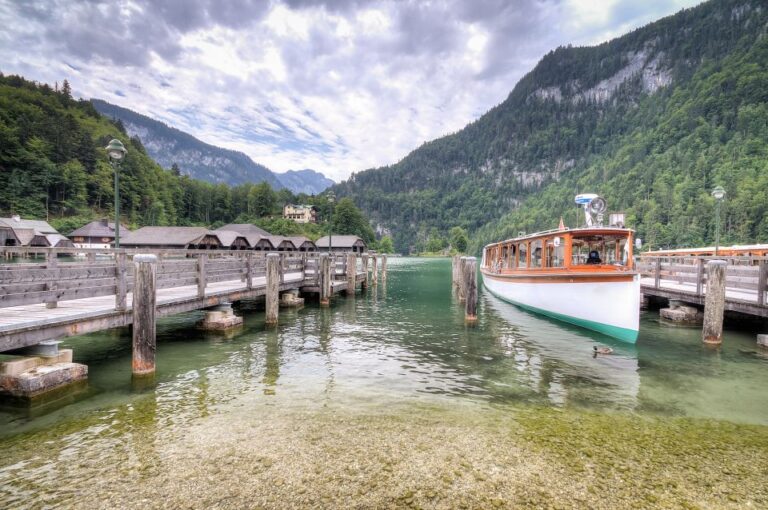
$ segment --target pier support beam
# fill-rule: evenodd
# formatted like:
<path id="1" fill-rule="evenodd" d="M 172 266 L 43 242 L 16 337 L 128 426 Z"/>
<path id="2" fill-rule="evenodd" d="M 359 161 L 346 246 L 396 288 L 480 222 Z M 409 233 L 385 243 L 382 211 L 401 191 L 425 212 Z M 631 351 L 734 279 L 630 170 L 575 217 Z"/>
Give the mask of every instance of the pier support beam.
<path id="1" fill-rule="evenodd" d="M 702 334 L 702 339 L 705 344 L 714 345 L 720 345 L 722 342 L 722 336 L 725 300 L 725 284 L 726 270 L 727 262 L 720 260 L 711 260 L 706 265 L 707 280 L 706 289 L 704 317 L 704 322 Z"/>
<path id="2" fill-rule="evenodd" d="M 459 258 L 458 273 L 458 296 L 460 301 L 466 301 L 466 265 L 467 257 L 463 256 Z"/>
<path id="3" fill-rule="evenodd" d="M 466 294 L 465 295 L 465 321 L 468 323 L 475 323 L 477 320 L 477 283 L 476 276 L 477 274 L 476 257 L 467 257 L 464 266 L 464 285 Z"/>
<path id="4" fill-rule="evenodd" d="M 369 257 L 367 253 L 363 253 L 361 257 L 362 261 L 362 271 L 364 275 L 364 279 L 361 283 L 361 287 L 363 290 L 367 289 L 369 285 L 368 266 L 368 259 Z"/>
<path id="5" fill-rule="evenodd" d="M 452 278 L 451 282 L 453 291 L 458 291 L 459 281 L 459 271 L 460 255 L 454 255 L 452 258 Z"/>
<path id="6" fill-rule="evenodd" d="M 279 253 L 269 253 L 266 258 L 266 323 L 269 325 L 274 325 L 278 323 L 279 303 L 279 295 L 281 258 Z"/>
<path id="7" fill-rule="evenodd" d="M 768 349 L 768 334 L 758 334 L 757 337 L 757 346 L 761 348 Z"/>
<path id="8" fill-rule="evenodd" d="M 133 308 L 132 369 L 133 375 L 140 376 L 155 374 L 156 343 L 156 282 L 157 256 L 149 254 L 138 254 L 134 256 L 135 272 L 132 310 Z"/>
<path id="9" fill-rule="evenodd" d="M 29 402 L 38 397 L 63 388 L 71 384 L 85 380 L 88 373 L 88 366 L 72 362 L 73 351 L 69 349 L 57 349 L 54 355 L 21 357 L 0 363 L 0 396 L 23 401 Z"/>
<path id="10" fill-rule="evenodd" d="M 299 290 L 289 290 L 281 295 L 279 306 L 282 308 L 295 308 L 300 307 L 304 305 L 304 298 L 299 297 Z"/>
<path id="11" fill-rule="evenodd" d="M 319 285 L 320 291 L 320 306 L 330 306 L 330 296 L 332 291 L 331 262 L 331 258 L 327 253 L 322 253 L 319 260 L 320 268 L 319 267 L 320 273 Z"/>
<path id="12" fill-rule="evenodd" d="M 387 276 L 387 254 L 382 254 L 382 282 L 386 282 Z"/>
<path id="13" fill-rule="evenodd" d="M 354 296 L 356 289 L 357 262 L 356 255 L 353 253 L 347 254 L 346 267 L 346 277 L 347 283 L 346 296 Z"/>
<path id="14" fill-rule="evenodd" d="M 662 318 L 673 322 L 689 324 L 701 324 L 703 319 L 703 314 L 698 308 L 686 304 L 678 300 L 669 300 L 669 307 L 660 309 L 659 313 Z"/>
<path id="15" fill-rule="evenodd" d="M 374 255 L 372 255 L 372 285 L 377 286 L 378 282 L 378 274 L 377 257 L 374 253 Z"/>

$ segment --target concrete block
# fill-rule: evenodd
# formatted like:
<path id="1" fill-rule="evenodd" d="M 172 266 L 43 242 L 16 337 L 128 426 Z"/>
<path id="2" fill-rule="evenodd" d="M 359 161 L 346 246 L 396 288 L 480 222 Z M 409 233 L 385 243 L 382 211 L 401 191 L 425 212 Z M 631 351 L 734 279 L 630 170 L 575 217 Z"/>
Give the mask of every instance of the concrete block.
<path id="1" fill-rule="evenodd" d="M 14 377 L 39 366 L 51 365 L 59 363 L 71 363 L 73 358 L 73 353 L 72 349 L 60 349 L 58 355 L 51 357 L 22 357 L 0 363 L 0 376 L 9 376 Z"/>
<path id="2" fill-rule="evenodd" d="M 757 337 L 757 344 L 759 347 L 768 349 L 768 334 L 758 334 Z"/>
<path id="3" fill-rule="evenodd" d="M 204 319 L 197 324 L 198 328 L 211 331 L 221 331 L 230 329 L 236 327 L 241 326 L 244 322 L 242 317 L 236 316 L 230 307 L 227 309 L 216 309 L 211 311 L 207 311 Z"/>
<path id="4" fill-rule="evenodd" d="M 66 362 L 38 366 L 14 376 L 0 375 L 0 395 L 18 398 L 29 399 L 60 388 L 64 386 L 87 378 L 88 366 L 76 363 Z"/>
<path id="5" fill-rule="evenodd" d="M 298 292 L 295 293 L 291 292 L 287 292 L 282 294 L 279 305 L 282 307 L 299 307 L 304 305 L 304 298 L 298 297 Z"/>
<path id="6" fill-rule="evenodd" d="M 678 308 L 674 309 L 668 308 L 664 308 L 659 311 L 661 317 L 672 322 L 683 323 L 701 323 L 703 319 L 703 313 L 697 310 L 693 313 L 689 310 L 683 309 L 691 307 L 685 307 L 683 308 Z"/>

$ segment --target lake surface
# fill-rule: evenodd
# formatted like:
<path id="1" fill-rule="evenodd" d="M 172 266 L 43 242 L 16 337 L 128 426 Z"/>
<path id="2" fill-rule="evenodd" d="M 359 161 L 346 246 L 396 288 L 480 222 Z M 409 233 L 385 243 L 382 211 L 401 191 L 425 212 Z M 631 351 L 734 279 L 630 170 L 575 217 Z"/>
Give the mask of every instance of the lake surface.
<path id="1" fill-rule="evenodd" d="M 352 298 L 336 297 L 328 310 L 311 303 L 299 310 L 281 309 L 279 327 L 266 330 L 260 305 L 242 304 L 236 312 L 245 316 L 245 327 L 231 335 L 199 331 L 194 326 L 203 313 L 188 313 L 159 321 L 156 384 L 147 388 L 131 383 L 130 338 L 127 328 L 67 339 L 63 345 L 74 349 L 75 360 L 89 365 L 88 385 L 61 400 L 28 410 L 2 409 L 0 418 L 0 506 L 70 506 L 86 495 L 103 504 L 104 488 L 94 481 L 93 492 L 80 487 L 83 477 L 102 472 L 105 484 L 141 480 L 159 463 L 183 457 L 230 434 L 250 437 L 253 428 L 272 424 L 286 429 L 281 438 L 296 432 L 304 419 L 322 423 L 329 416 L 406 416 L 397 423 L 416 422 L 435 408 L 457 413 L 464 419 L 500 423 L 517 410 L 533 409 L 652 419 L 708 419 L 752 426 L 768 425 L 768 357 L 756 351 L 754 331 L 726 331 L 721 350 L 702 347 L 699 330 L 660 323 L 657 311 L 642 312 L 640 338 L 635 346 L 525 312 L 481 291 L 477 326 L 465 326 L 462 306 L 451 294 L 449 259 L 389 259 L 388 281 Z M 610 345 L 614 355 L 592 357 L 593 345 Z M 161 444 L 176 444 L 180 450 L 158 453 Z M 348 426 L 348 422 L 328 424 L 331 429 Z"/>

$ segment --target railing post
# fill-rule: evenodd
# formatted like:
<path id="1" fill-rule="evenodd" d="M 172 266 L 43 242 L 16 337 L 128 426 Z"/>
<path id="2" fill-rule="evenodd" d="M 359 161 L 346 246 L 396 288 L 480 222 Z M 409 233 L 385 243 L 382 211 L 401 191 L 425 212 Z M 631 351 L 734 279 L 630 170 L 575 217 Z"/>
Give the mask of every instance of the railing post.
<path id="1" fill-rule="evenodd" d="M 387 254 L 385 253 L 386 254 L 382 254 L 382 282 L 386 282 L 387 276 Z"/>
<path id="2" fill-rule="evenodd" d="M 346 258 L 346 275 L 347 283 L 346 296 L 354 296 L 356 288 L 357 265 L 356 256 L 354 253 L 349 253 Z"/>
<path id="3" fill-rule="evenodd" d="M 126 274 L 127 270 L 126 265 L 126 253 L 116 253 L 115 257 L 116 263 L 115 267 L 116 271 L 116 290 L 115 307 L 116 311 L 125 311 L 127 306 L 126 300 L 127 292 L 127 287 Z"/>
<path id="4" fill-rule="evenodd" d="M 284 283 L 285 278 L 287 254 L 284 252 L 279 252 L 279 280 L 281 284 Z"/>
<path id="5" fill-rule="evenodd" d="M 198 254 L 197 275 L 198 293 L 198 297 L 202 299 L 205 295 L 206 281 L 206 264 L 208 256 L 207 254 Z"/>
<path id="6" fill-rule="evenodd" d="M 476 276 L 477 272 L 476 257 L 466 257 L 464 272 L 466 294 L 465 313 L 465 321 L 468 323 L 473 323 L 477 321 L 477 287 Z"/>
<path id="7" fill-rule="evenodd" d="M 705 259 L 700 258 L 695 262 L 697 262 L 696 283 L 696 296 L 703 296 L 704 273 L 705 263 Z"/>
<path id="8" fill-rule="evenodd" d="M 46 265 L 46 269 L 51 270 L 56 270 L 58 266 L 58 258 L 57 254 L 54 250 L 49 248 L 46 254 L 47 261 Z M 58 288 L 57 283 L 58 277 L 52 279 L 47 283 L 46 287 L 48 291 L 56 291 Z M 51 309 L 57 308 L 57 299 L 55 298 L 46 298 L 46 308 Z"/>
<path id="9" fill-rule="evenodd" d="M 706 271 L 707 275 L 707 280 L 704 315 L 704 321 L 702 335 L 702 340 L 706 344 L 718 345 L 722 343 L 722 334 L 724 313 L 726 274 L 727 262 L 720 260 L 712 260 L 707 263 Z"/>
<path id="10" fill-rule="evenodd" d="M 660 288 L 661 273 L 661 257 L 657 257 L 655 265 L 654 286 L 655 290 Z"/>
<path id="11" fill-rule="evenodd" d="M 466 267 L 467 257 L 462 255 L 459 260 L 458 275 L 459 279 L 459 283 L 458 292 L 460 301 L 465 301 L 467 296 L 466 277 Z"/>
<path id="12" fill-rule="evenodd" d="M 332 281 L 330 265 L 331 263 L 331 257 L 326 253 L 321 253 L 319 261 L 319 270 L 320 306 L 329 306 L 330 302 L 330 297 L 332 290 Z"/>
<path id="13" fill-rule="evenodd" d="M 279 290 L 283 275 L 281 264 L 283 257 L 279 254 L 270 252 L 267 256 L 266 293 L 266 321 L 267 325 L 272 325 L 277 324 L 278 320 L 279 300 Z"/>
<path id="14" fill-rule="evenodd" d="M 374 255 L 372 255 L 372 285 L 377 286 L 378 282 L 378 272 L 377 261 L 377 257 L 374 253 Z"/>
<path id="15" fill-rule="evenodd" d="M 306 278 L 306 270 L 308 258 L 308 256 L 307 252 L 303 252 L 301 255 L 301 277 L 302 283 Z"/>
<path id="16" fill-rule="evenodd" d="M 89 264 L 91 264 L 95 263 L 96 255 L 96 253 L 91 251 L 89 251 L 86 255 L 86 259 Z"/>
<path id="17" fill-rule="evenodd" d="M 155 373 L 156 335 L 156 278 L 157 256 L 149 254 L 140 254 L 134 256 L 135 271 L 132 309 L 133 314 L 132 373 L 140 376 Z"/>
<path id="18" fill-rule="evenodd" d="M 253 269 L 254 257 L 253 252 L 248 252 L 246 255 L 246 288 L 250 291 L 253 287 Z"/>
<path id="19" fill-rule="evenodd" d="M 763 306 L 765 305 L 765 294 L 767 289 L 768 271 L 768 260 L 759 260 L 758 284 L 757 288 L 758 296 L 758 305 Z"/>

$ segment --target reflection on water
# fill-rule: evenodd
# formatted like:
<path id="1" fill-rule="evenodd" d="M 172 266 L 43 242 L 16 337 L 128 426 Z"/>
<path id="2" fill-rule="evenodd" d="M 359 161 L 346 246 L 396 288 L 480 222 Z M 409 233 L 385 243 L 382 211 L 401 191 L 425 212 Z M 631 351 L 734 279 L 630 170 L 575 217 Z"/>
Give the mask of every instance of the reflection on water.
<path id="1" fill-rule="evenodd" d="M 335 297 L 330 309 L 311 303 L 299 310 L 282 308 L 278 327 L 266 329 L 260 306 L 242 302 L 237 312 L 245 316 L 245 327 L 232 336 L 196 330 L 200 311 L 159 320 L 156 385 L 142 389 L 131 385 L 130 336 L 126 328 L 66 340 L 65 345 L 74 348 L 75 360 L 89 365 L 88 388 L 60 403 L 30 410 L 0 410 L 0 444 L 9 455 L 0 465 L 0 488 L 14 478 L 14 496 L 5 495 L 6 502 L 30 493 L 35 487 L 34 479 L 48 468 L 56 455 L 73 456 L 86 463 L 97 455 L 93 448 L 123 448 L 127 464 L 153 465 L 154 443 L 181 432 L 191 422 L 242 408 L 255 409 L 262 407 L 309 410 L 335 407 L 371 413 L 404 403 L 466 405 L 482 414 L 484 407 L 533 404 L 682 416 L 706 417 L 758 424 L 768 424 L 768 361 L 755 352 L 753 333 L 727 332 L 722 349 L 715 351 L 701 347 L 699 329 L 668 326 L 659 322 L 654 311 L 642 316 L 640 337 L 636 345 L 624 344 L 595 333 L 525 312 L 481 291 L 478 325 L 465 327 L 462 306 L 451 293 L 449 260 L 391 259 L 388 280 L 353 298 Z M 24 457 L 25 445 L 53 440 L 50 456 Z M 613 355 L 592 357 L 593 345 L 610 345 Z"/>

